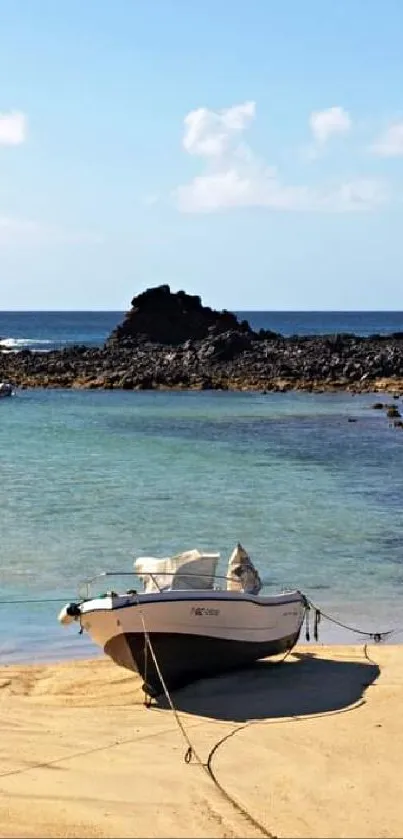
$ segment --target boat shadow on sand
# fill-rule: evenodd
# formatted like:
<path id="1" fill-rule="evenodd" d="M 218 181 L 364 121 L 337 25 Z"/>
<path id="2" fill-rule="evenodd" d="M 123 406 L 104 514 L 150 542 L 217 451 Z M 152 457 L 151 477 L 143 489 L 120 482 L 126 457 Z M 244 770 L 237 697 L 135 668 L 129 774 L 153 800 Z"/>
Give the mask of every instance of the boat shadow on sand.
<path id="1" fill-rule="evenodd" d="M 204 679 L 174 692 L 172 698 L 177 710 L 191 714 L 225 721 L 244 722 L 255 719 L 282 718 L 297 716 L 307 716 L 345 710 L 363 700 L 366 689 L 375 682 L 380 673 L 380 667 L 369 660 L 345 660 L 324 658 L 311 653 L 296 653 L 281 663 L 265 660 L 243 670 L 209 679 Z M 169 707 L 164 696 L 157 701 L 160 708 Z"/>

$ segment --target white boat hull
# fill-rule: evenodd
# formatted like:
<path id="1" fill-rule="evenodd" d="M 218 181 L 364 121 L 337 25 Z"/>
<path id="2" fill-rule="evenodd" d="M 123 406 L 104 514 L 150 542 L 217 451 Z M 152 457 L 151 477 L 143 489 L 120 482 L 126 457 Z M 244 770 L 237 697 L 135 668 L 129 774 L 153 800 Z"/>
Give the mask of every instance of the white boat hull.
<path id="1" fill-rule="evenodd" d="M 117 664 L 140 673 L 144 681 L 146 690 L 152 695 L 159 695 L 163 688 L 151 655 L 145 644 L 145 629 L 148 634 L 164 680 L 169 688 L 181 686 L 196 679 L 245 666 L 259 659 L 279 654 L 291 649 L 298 640 L 305 612 L 305 601 L 299 591 L 271 597 L 247 595 L 239 592 L 212 591 L 207 594 L 173 591 L 151 594 L 109 596 L 82 603 L 80 609 L 81 624 L 91 637 Z"/>

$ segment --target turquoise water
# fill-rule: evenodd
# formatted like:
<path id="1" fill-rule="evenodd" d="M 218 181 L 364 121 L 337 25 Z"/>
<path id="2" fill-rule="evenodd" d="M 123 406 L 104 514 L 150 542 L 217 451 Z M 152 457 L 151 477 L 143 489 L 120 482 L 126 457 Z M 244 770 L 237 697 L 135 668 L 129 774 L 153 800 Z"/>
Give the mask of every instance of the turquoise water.
<path id="1" fill-rule="evenodd" d="M 389 427 L 384 412 L 370 410 L 375 397 L 331 394 L 268 394 L 50 391 L 32 390 L 0 403 L 1 510 L 0 609 L 0 662 L 84 655 L 95 650 L 87 638 L 79 638 L 75 629 L 59 627 L 56 619 L 61 603 L 5 606 L 7 599 L 75 598 L 80 580 L 103 570 L 130 571 L 135 555 L 172 553 L 194 547 L 221 551 L 223 572 L 231 550 L 239 539 L 248 548 L 271 592 L 283 586 L 300 588 L 326 610 L 370 630 L 403 626 L 403 432 Z M 356 640 L 323 624 L 323 640 Z"/>

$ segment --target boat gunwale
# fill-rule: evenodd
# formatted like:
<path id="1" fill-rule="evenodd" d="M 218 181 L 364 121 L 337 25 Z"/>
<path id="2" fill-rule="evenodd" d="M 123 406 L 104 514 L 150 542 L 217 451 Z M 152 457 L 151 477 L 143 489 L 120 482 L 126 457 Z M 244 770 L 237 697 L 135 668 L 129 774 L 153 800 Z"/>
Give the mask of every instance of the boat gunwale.
<path id="1" fill-rule="evenodd" d="M 143 592 L 136 594 L 120 594 L 104 596 L 81 601 L 80 606 L 81 613 L 87 615 L 93 613 L 117 611 L 127 608 L 137 607 L 143 605 L 163 603 L 179 603 L 200 601 L 204 602 L 208 601 L 216 603 L 223 601 L 227 602 L 244 603 L 261 607 L 281 606 L 299 603 L 304 605 L 304 596 L 299 590 L 271 595 L 254 595 L 236 591 L 230 592 L 223 590 L 213 590 L 206 594 L 203 590 L 198 591 L 179 590 L 175 592 L 167 591 L 148 594 Z M 96 607 L 90 605 L 97 602 L 103 605 L 107 599 L 110 603 L 109 607 L 101 605 Z M 118 600 L 124 600 L 124 602 L 115 602 Z"/>

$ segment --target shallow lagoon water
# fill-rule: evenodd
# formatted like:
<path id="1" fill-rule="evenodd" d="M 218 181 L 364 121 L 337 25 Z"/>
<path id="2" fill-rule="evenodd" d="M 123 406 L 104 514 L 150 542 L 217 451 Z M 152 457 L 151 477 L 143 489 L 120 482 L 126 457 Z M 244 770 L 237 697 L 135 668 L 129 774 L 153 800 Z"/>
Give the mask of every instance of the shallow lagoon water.
<path id="1" fill-rule="evenodd" d="M 287 393 L 283 394 L 77 391 L 37 390 L 26 390 L 0 404 L 0 455 L 1 459 L 0 658 L 1 662 L 85 655 L 96 651 L 88 639 L 57 624 L 58 603 L 7 605 L 7 600 L 52 598 L 75 599 L 80 580 L 103 570 L 130 571 L 135 555 L 163 555 L 194 547 L 221 551 L 220 571 L 224 573 L 229 555 L 238 540 L 248 549 L 270 591 L 296 586 L 339 619 L 373 630 L 403 627 L 403 432 L 389 426 L 384 412 L 371 410 L 376 397 L 369 395 Z M 358 639 L 322 622 L 322 640 L 354 641 Z M 402 633 L 392 636 L 392 640 L 402 641 Z"/>

